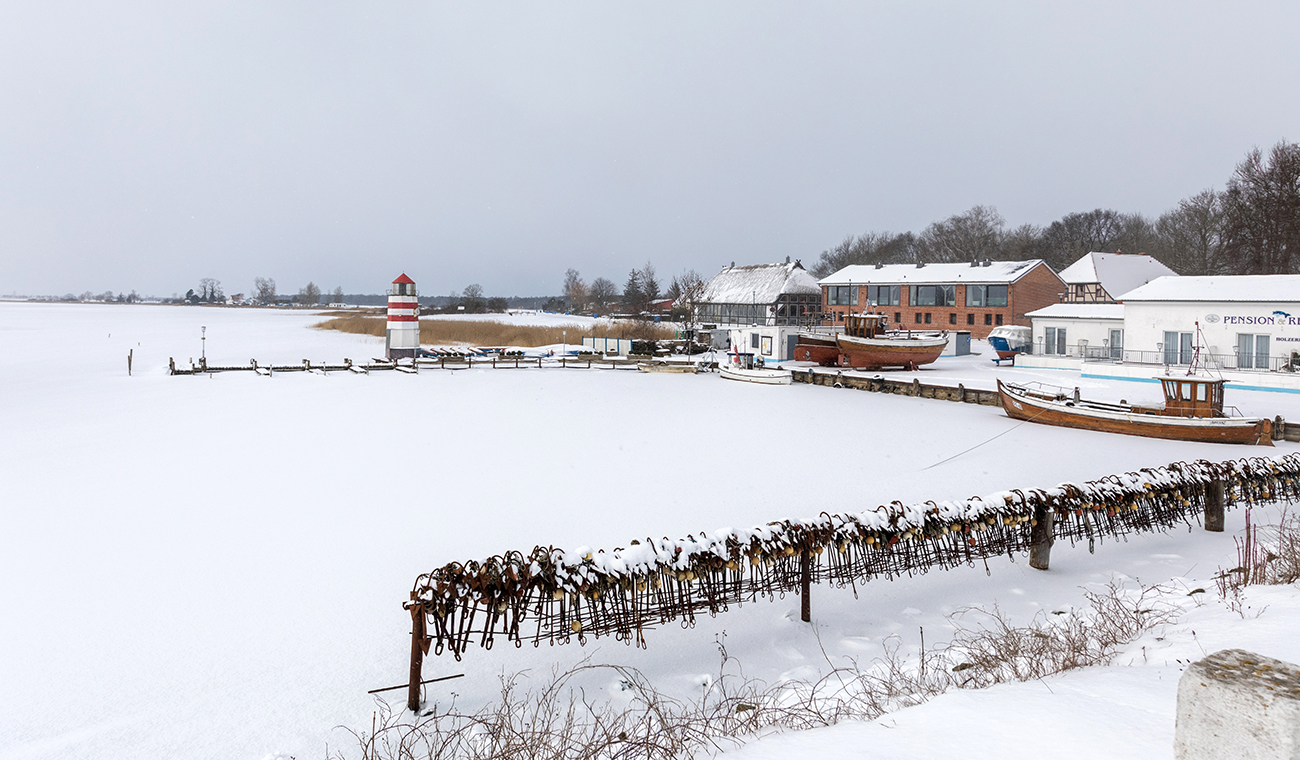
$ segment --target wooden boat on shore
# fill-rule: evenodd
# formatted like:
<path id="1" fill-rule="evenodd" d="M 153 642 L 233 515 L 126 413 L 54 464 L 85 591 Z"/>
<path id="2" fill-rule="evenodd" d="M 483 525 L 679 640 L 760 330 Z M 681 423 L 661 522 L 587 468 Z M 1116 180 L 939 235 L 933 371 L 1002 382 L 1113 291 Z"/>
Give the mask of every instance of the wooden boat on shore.
<path id="1" fill-rule="evenodd" d="M 838 366 L 867 369 L 878 369 L 888 367 L 899 367 L 913 371 L 922 365 L 932 363 L 943 353 L 948 343 L 946 335 L 915 335 L 897 332 L 886 333 L 887 317 L 881 314 L 846 315 L 844 333 L 835 335 L 839 351 Z"/>
<path id="2" fill-rule="evenodd" d="M 1002 405 L 1007 415 L 1015 419 L 1067 427 L 1175 440 L 1272 446 L 1272 423 L 1268 419 L 1224 416 L 1223 407 L 1224 380 L 1192 377 L 1159 377 L 1166 398 L 1165 405 L 1148 407 L 1131 404 L 1081 400 L 1077 387 L 1071 395 L 1060 389 L 1049 390 L 1035 384 L 1019 385 L 998 380 L 998 389 Z"/>
<path id="3" fill-rule="evenodd" d="M 651 373 L 687 373 L 694 374 L 698 372 L 698 367 L 694 364 L 669 364 L 665 362 L 642 362 L 637 364 L 637 368 L 642 372 Z"/>
<path id="4" fill-rule="evenodd" d="M 815 362 L 821 366 L 836 366 L 839 360 L 840 352 L 835 333 L 823 333 L 811 331 L 799 331 L 797 335 L 797 340 L 793 353 L 794 360 Z"/>
<path id="5" fill-rule="evenodd" d="M 732 361 L 720 365 L 719 374 L 726 379 L 764 384 L 781 385 L 790 385 L 793 381 L 793 373 L 789 370 L 764 367 L 761 357 L 757 361 L 753 353 L 732 353 Z"/>

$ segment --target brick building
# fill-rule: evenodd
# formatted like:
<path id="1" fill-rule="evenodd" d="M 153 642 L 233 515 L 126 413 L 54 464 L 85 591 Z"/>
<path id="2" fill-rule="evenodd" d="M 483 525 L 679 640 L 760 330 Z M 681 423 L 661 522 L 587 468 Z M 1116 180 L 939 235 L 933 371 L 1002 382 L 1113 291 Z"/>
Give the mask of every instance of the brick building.
<path id="1" fill-rule="evenodd" d="M 969 330 L 973 338 L 985 338 L 993 328 L 1004 324 L 1030 326 L 1027 313 L 1061 301 L 1067 285 L 1041 259 L 1024 261 L 997 261 L 903 265 L 850 265 L 818 281 L 823 291 L 823 310 L 829 318 L 824 325 L 833 326 L 843 323 L 843 315 L 864 312 L 885 313 L 897 329 L 944 330 Z"/>

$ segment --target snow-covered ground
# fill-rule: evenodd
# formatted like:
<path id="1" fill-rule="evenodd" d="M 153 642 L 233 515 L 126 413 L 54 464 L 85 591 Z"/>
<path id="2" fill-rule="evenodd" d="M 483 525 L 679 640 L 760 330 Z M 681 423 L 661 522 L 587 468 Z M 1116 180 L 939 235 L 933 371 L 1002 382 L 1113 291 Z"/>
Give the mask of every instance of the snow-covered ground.
<path id="1" fill-rule="evenodd" d="M 400 373 L 167 376 L 167 360 L 199 357 L 201 324 L 212 364 L 370 358 L 382 353 L 382 339 L 309 329 L 314 315 L 254 309 L 0 303 L 0 576 L 0 758 L 260 758 L 274 751 L 311 759 L 348 739 L 336 726 L 367 727 L 375 705 L 365 690 L 405 681 L 410 619 L 400 606 L 418 573 L 448 562 L 537 545 L 623 547 L 630 541 L 904 501 L 966 497 L 1011 487 L 1039 487 L 1176 461 L 1291 453 L 1295 443 L 1268 450 L 1141 439 L 1015 423 L 996 408 L 807 386 L 765 387 L 696 376 L 589 370 L 477 370 Z M 429 697 L 476 705 L 494 694 L 497 673 L 528 669 L 539 675 L 586 657 L 640 667 L 664 692 L 688 696 L 717 665 L 715 637 L 725 631 L 727 649 L 757 678 L 809 677 L 845 655 L 870 661 L 893 635 L 912 648 L 922 626 L 929 641 L 942 640 L 948 614 L 968 605 L 998 605 L 1016 620 L 1083 600 L 1079 587 L 1121 573 L 1147 583 L 1206 578 L 1234 559 L 1231 536 L 1194 529 L 1087 547 L 1057 546 L 1051 572 L 1031 571 L 1023 559 L 859 587 L 858 591 L 813 589 L 814 627 L 797 623 L 797 597 L 748 605 L 684 630 L 674 625 L 650 632 L 646 651 L 602 639 L 585 647 L 471 649 L 460 664 L 446 657 L 426 661 L 425 677 L 464 672 L 466 678 L 430 687 Z M 846 757 L 850 746 L 870 747 L 872 756 L 937 756 L 946 736 L 970 754 L 1029 734 L 1020 713 L 1061 721 L 1130 721 L 1111 732 L 1070 729 L 1071 747 L 1110 757 L 1168 756 L 1176 658 L 1239 644 L 1294 662 L 1300 654 L 1279 632 L 1300 619 L 1294 595 L 1267 589 L 1269 609 L 1256 622 L 1237 619 L 1211 604 L 1188 614 L 1196 639 L 1171 635 L 1142 668 L 1112 668 L 945 697 L 868 724 L 763 740 L 737 752 L 739 757 Z M 1154 384 L 1078 380 L 1077 374 L 994 367 L 984 356 L 942 360 L 919 374 L 928 380 L 992 388 L 995 375 L 1082 386 L 1086 395 L 1136 400 L 1157 394 Z M 1234 391 L 1228 400 L 1246 413 L 1300 419 L 1300 396 Z M 1241 528 L 1242 513 L 1232 512 L 1228 531 Z M 135 376 L 125 374 L 130 349 L 135 351 Z"/>

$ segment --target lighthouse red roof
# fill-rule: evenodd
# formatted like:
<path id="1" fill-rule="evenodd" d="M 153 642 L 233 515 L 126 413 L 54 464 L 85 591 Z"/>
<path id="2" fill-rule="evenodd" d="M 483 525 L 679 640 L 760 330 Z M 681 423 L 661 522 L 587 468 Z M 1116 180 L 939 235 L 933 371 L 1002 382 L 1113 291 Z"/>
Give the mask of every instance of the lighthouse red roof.
<path id="1" fill-rule="evenodd" d="M 404 272 L 400 276 L 393 281 L 394 284 L 414 284 L 414 281 L 408 277 Z"/>

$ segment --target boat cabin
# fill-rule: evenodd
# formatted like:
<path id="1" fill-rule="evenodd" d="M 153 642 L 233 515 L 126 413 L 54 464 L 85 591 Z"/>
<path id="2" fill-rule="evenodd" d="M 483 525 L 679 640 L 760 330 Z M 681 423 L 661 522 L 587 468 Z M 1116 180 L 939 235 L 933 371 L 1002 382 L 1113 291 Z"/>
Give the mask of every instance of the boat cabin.
<path id="1" fill-rule="evenodd" d="M 734 367 L 747 370 L 764 369 L 765 365 L 764 359 L 752 353 L 733 353 L 732 366 Z"/>
<path id="2" fill-rule="evenodd" d="M 873 338 L 882 337 L 886 330 L 888 319 L 885 314 L 860 314 L 856 315 L 844 315 L 845 327 L 844 334 L 851 337 L 864 338 Z"/>
<path id="3" fill-rule="evenodd" d="M 1159 379 L 1163 389 L 1165 398 L 1164 414 L 1167 416 L 1216 418 L 1224 416 L 1223 409 L 1224 380 L 1192 377 L 1178 378 L 1163 377 Z"/>

